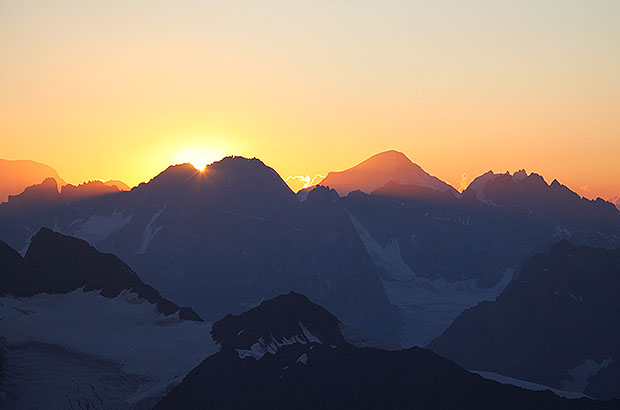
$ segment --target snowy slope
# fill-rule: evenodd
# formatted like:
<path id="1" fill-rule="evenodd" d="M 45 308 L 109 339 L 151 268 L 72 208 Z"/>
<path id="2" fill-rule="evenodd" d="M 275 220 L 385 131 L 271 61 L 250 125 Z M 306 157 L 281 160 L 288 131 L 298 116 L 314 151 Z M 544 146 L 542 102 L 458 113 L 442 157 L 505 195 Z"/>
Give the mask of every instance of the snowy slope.
<path id="1" fill-rule="evenodd" d="M 165 316 L 157 311 L 155 306 L 127 291 L 112 299 L 105 298 L 96 291 L 86 292 L 79 289 L 68 294 L 43 294 L 22 298 L 0 297 L 0 339 L 8 357 L 7 371 L 20 374 L 25 377 L 6 377 L 11 383 L 2 387 L 9 397 L 23 393 L 13 405 L 15 409 L 31 408 L 38 398 L 26 392 L 48 392 L 56 390 L 68 382 L 82 388 L 70 389 L 55 401 L 51 397 L 45 408 L 66 408 L 67 403 L 89 403 L 97 408 L 122 408 L 123 403 L 131 407 L 146 399 L 160 396 L 206 357 L 218 350 L 210 335 L 211 323 L 179 320 L 178 315 Z M 102 392 L 93 395 L 93 386 L 101 386 Z M 78 378 L 70 378 L 69 375 L 84 374 Z M 45 377 L 54 374 L 58 377 Z"/>
<path id="2" fill-rule="evenodd" d="M 431 280 L 417 276 L 401 257 L 397 239 L 391 239 L 384 245 L 379 244 L 353 214 L 349 214 L 360 238 L 376 266 L 380 269 L 382 282 L 387 295 L 391 303 L 396 306 L 403 321 L 402 347 L 425 346 L 436 337 L 440 335 L 462 311 L 484 300 L 494 300 L 511 280 L 514 269 L 505 269 L 499 283 L 493 288 L 479 288 L 473 279 L 454 282 L 449 282 L 444 279 Z"/>

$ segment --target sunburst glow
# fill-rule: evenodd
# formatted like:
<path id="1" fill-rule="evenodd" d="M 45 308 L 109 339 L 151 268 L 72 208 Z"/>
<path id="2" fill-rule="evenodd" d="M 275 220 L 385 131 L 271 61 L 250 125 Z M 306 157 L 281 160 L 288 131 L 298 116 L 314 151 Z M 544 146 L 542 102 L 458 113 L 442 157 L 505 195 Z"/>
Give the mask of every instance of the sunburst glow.
<path id="1" fill-rule="evenodd" d="M 187 148 L 179 151 L 176 157 L 176 163 L 189 163 L 202 172 L 206 167 L 207 165 L 222 158 L 224 155 L 214 150 L 205 148 L 191 148 Z"/>

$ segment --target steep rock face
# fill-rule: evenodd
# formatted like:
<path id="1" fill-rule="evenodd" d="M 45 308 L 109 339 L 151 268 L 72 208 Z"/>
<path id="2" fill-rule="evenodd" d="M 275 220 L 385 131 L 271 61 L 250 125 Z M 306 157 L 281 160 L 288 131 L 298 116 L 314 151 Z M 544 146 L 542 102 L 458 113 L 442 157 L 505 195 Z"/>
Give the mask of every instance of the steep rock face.
<path id="1" fill-rule="evenodd" d="M 40 201 L 35 209 L 24 212 L 8 204 L 0 205 L 0 239 L 24 252 L 30 236 L 43 226 L 87 240 L 101 250 L 116 254 L 166 297 L 191 306 L 204 318 L 213 320 L 231 312 L 237 314 L 267 298 L 293 290 L 307 294 L 348 321 L 353 327 L 390 344 L 399 344 L 400 323 L 396 312 L 387 299 L 376 270 L 359 239 L 341 200 L 333 190 L 318 191 L 301 204 L 277 173 L 257 159 L 230 157 L 210 165 L 201 173 L 188 164 L 170 167 L 150 181 L 131 190 L 74 202 L 61 201 L 53 202 Z"/>
<path id="2" fill-rule="evenodd" d="M 339 172 L 331 172 L 318 184 L 335 189 L 341 196 L 345 196 L 351 192 L 357 190 L 368 193 L 384 186 L 389 182 L 393 182 L 404 185 L 416 185 L 444 192 L 450 192 L 454 195 L 458 194 L 454 188 L 437 178 L 428 174 L 418 165 L 410 161 L 403 153 L 396 151 L 386 151 L 373 156 L 352 168 Z"/>
<path id="3" fill-rule="evenodd" d="M 213 325 L 213 336 L 223 347 L 221 351 L 207 358 L 184 378 L 182 382 L 155 406 L 155 410 L 170 409 L 200 409 L 267 408 L 278 409 L 349 408 L 372 409 L 381 408 L 398 409 L 413 408 L 436 409 L 521 409 L 526 408 L 549 409 L 583 409 L 614 408 L 618 403 L 602 403 L 587 399 L 573 400 L 563 399 L 548 391 L 537 392 L 489 381 L 467 371 L 428 350 L 416 348 L 393 351 L 371 348 L 361 348 L 348 343 L 340 332 L 338 320 L 323 308 L 314 304 L 302 295 L 292 293 L 274 298 L 239 316 L 229 316 Z M 268 348 L 259 350 L 257 344 Z"/>
<path id="4" fill-rule="evenodd" d="M 21 297 L 33 296 L 41 293 L 56 294 L 65 294 L 81 288 L 86 292 L 96 290 L 104 297 L 115 298 L 124 290 L 134 293 L 143 299 L 156 305 L 158 310 L 166 315 L 178 312 L 180 319 L 200 320 L 197 314 L 188 308 L 182 308 L 161 297 L 157 291 L 142 281 L 130 268 L 114 255 L 100 253 L 85 241 L 56 233 L 43 227 L 33 238 L 24 259 L 17 253 L 4 244 L 0 242 L 0 267 L 3 272 L 0 293 Z"/>
<path id="5" fill-rule="evenodd" d="M 11 281 L 20 275 L 24 268 L 24 261 L 20 254 L 11 248 L 5 243 L 0 241 L 0 271 L 2 274 L 0 277 L 0 292 L 5 289 L 7 289 L 12 286 Z"/>
<path id="6" fill-rule="evenodd" d="M 550 252 L 530 258 L 516 277 L 495 302 L 485 302 L 463 312 L 442 335 L 430 344 L 432 349 L 469 369 L 486 370 L 567 390 L 584 391 L 589 377 L 595 375 L 598 380 L 592 379 L 591 393 L 597 392 L 596 385 L 604 386 L 605 382 L 618 381 L 611 365 L 620 357 L 620 291 L 620 250 L 613 251 L 600 248 L 577 247 L 563 240 L 551 248 Z M 620 389 L 616 387 L 614 395 L 600 394 L 601 398 L 620 397 Z"/>

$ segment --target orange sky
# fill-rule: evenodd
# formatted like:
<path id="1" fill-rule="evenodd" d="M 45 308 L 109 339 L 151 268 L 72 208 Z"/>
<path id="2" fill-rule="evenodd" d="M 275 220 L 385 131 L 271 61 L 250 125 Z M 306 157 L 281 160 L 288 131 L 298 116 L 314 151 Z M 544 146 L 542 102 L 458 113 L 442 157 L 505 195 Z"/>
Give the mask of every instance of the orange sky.
<path id="1" fill-rule="evenodd" d="M 431 173 L 458 188 L 463 172 L 470 179 L 490 169 L 500 172 L 522 168 L 543 174 L 550 183 L 555 178 L 587 197 L 620 195 L 620 2 L 610 0 L 484 1 L 334 1 L 326 2 L 255 1 L 223 2 L 195 1 L 109 1 L 98 5 L 76 0 L 38 1 L 0 1 L 0 158 L 33 159 L 53 166 L 69 183 L 92 179 L 120 179 L 131 185 L 148 179 L 192 150 L 200 150 L 212 159 L 229 154 L 259 157 L 285 177 L 291 175 L 313 175 L 346 168 L 381 150 L 398 149 Z"/>

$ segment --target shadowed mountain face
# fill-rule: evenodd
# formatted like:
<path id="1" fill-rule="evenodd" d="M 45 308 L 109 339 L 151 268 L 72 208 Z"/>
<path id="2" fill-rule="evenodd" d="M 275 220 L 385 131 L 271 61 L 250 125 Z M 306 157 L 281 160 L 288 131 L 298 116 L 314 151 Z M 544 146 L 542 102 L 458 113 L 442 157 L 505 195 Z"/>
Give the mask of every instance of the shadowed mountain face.
<path id="1" fill-rule="evenodd" d="M 320 306 L 313 303 L 303 295 L 292 292 L 263 302 L 258 306 L 238 316 L 228 314 L 224 319 L 214 323 L 212 330 L 213 339 L 221 345 L 223 349 L 230 349 L 246 351 L 250 355 L 259 355 L 269 352 L 273 353 L 284 344 L 317 342 L 332 345 L 341 345 L 345 343 L 345 338 L 342 332 L 343 325 L 330 313 Z"/>
<path id="2" fill-rule="evenodd" d="M 617 364 L 620 356 L 620 249 L 612 251 L 600 248 L 577 247 L 566 241 L 562 241 L 552 247 L 549 253 L 536 255 L 527 261 L 518 275 L 495 302 L 485 302 L 463 312 L 440 337 L 430 345 L 432 349 L 469 369 L 486 370 L 571 391 L 585 392 L 603 399 L 620 398 L 620 381 Z"/>
<path id="3" fill-rule="evenodd" d="M 0 202 L 4 202 L 8 200 L 9 195 L 16 195 L 24 191 L 26 187 L 40 183 L 47 178 L 54 178 L 61 186 L 65 183 L 53 168 L 37 162 L 28 160 L 10 160 L 0 159 Z"/>
<path id="4" fill-rule="evenodd" d="M 236 409 L 240 408 L 303 409 L 325 408 L 394 409 L 420 408 L 427 409 L 522 409 L 526 408 L 547 409 L 594 409 L 613 408 L 619 403 L 602 403 L 587 399 L 573 400 L 562 399 L 550 392 L 534 392 L 484 379 L 465 370 L 428 350 L 416 348 L 396 351 L 357 347 L 347 342 L 340 332 L 338 320 L 322 308 L 312 303 L 302 295 L 292 293 L 264 302 L 258 307 L 238 316 L 229 316 L 213 325 L 213 337 L 223 346 L 221 351 L 207 358 L 184 378 L 182 382 L 155 406 L 155 410 L 170 409 Z"/>
<path id="5" fill-rule="evenodd" d="M 345 196 L 352 191 L 359 190 L 366 193 L 370 193 L 384 186 L 389 182 L 393 182 L 404 185 L 415 185 L 436 190 L 442 192 L 450 192 L 456 195 L 457 191 L 452 187 L 439 179 L 428 174 L 419 166 L 410 161 L 404 154 L 397 151 L 387 151 L 373 156 L 352 168 L 339 172 L 330 172 L 319 184 L 336 190 L 341 196 Z"/>
<path id="6" fill-rule="evenodd" d="M 478 193 L 471 187 L 459 198 L 423 187 L 390 183 L 369 195 L 359 192 L 353 192 L 343 199 L 343 205 L 354 219 L 357 230 L 368 252 L 380 271 L 382 282 L 391 302 L 397 306 L 405 324 L 403 339 L 403 346 L 419 345 L 424 346 L 441 333 L 461 311 L 484 300 L 494 300 L 509 281 L 511 273 L 523 264 L 526 259 L 564 238 L 578 244 L 610 248 L 620 247 L 620 212 L 611 204 L 601 200 L 591 201 L 580 197 L 556 181 L 548 186 L 539 175 L 519 172 L 514 175 L 495 175 L 487 180 Z"/>
<path id="7" fill-rule="evenodd" d="M 107 195 L 115 193 L 121 190 L 115 185 L 99 181 L 92 181 L 76 186 L 69 184 L 62 187 L 61 192 L 61 198 L 66 201 L 71 202 L 83 200 L 99 196 Z M 127 187 L 121 183 L 119 185 Z"/>
<path id="8" fill-rule="evenodd" d="M 85 241 L 56 233 L 43 227 L 33 238 L 24 259 L 16 252 L 0 241 L 0 267 L 2 271 L 2 278 L 0 282 L 0 294 L 22 297 L 34 296 L 41 293 L 56 294 L 65 294 L 81 288 L 86 292 L 98 289 L 103 297 L 114 298 L 125 290 L 136 294 L 150 303 L 156 304 L 159 311 L 167 315 L 178 312 L 181 319 L 200 320 L 196 313 L 187 308 L 181 308 L 160 296 L 156 290 L 142 282 L 132 270 L 114 255 L 100 253 Z"/>
<path id="9" fill-rule="evenodd" d="M 72 202 L 56 200 L 40 201 L 32 210 L 10 203 L 0 206 L 0 239 L 23 251 L 30 236 L 43 225 L 89 241 L 103 251 L 117 254 L 147 281 L 169 298 L 191 306 L 205 319 L 214 319 L 229 313 L 239 313 L 269 297 L 293 290 L 305 293 L 343 318 L 353 327 L 389 344 L 399 344 L 400 321 L 395 310 L 389 303 L 376 270 L 337 194 L 324 188 L 314 190 L 305 202 L 300 203 L 278 174 L 258 160 L 233 157 L 214 163 L 201 173 L 188 164 L 170 167 L 152 180 L 129 191 Z"/>

